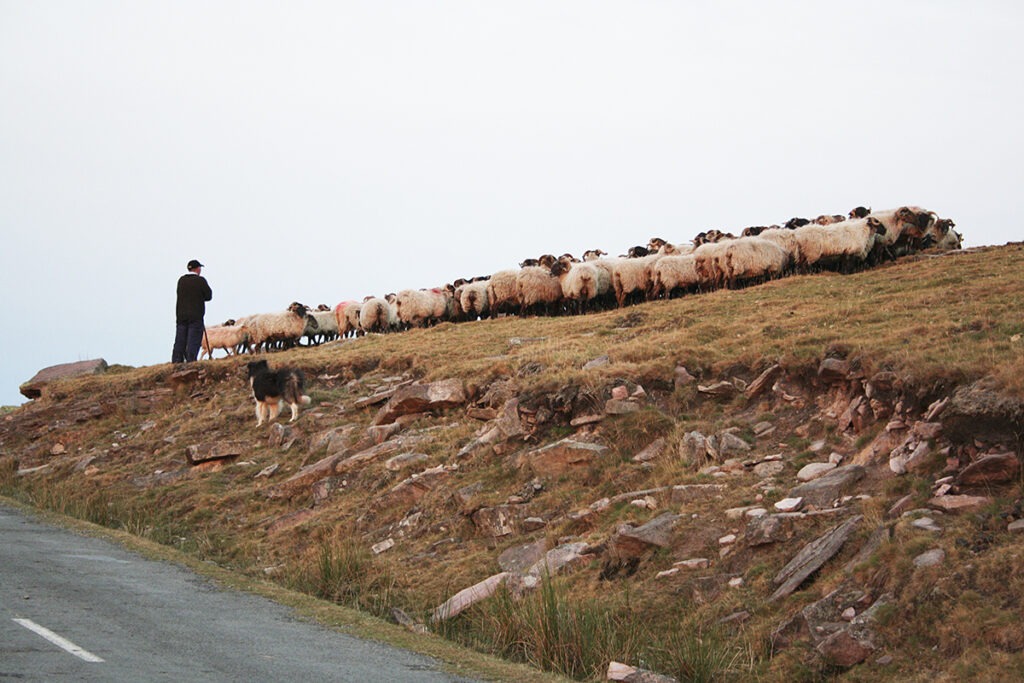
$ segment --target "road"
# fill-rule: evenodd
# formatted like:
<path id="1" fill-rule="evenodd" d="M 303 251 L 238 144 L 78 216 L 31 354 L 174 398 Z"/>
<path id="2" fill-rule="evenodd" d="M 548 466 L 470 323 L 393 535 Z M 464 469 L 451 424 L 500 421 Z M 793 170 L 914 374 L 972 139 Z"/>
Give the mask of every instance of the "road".
<path id="1" fill-rule="evenodd" d="M 357 639 L 300 619 L 286 607 L 247 593 L 225 590 L 177 565 L 144 559 L 112 543 L 43 524 L 11 508 L 0 507 L 0 681 L 245 681 L 339 681 L 436 682 L 469 681 L 443 672 L 436 660 L 371 641 Z"/>

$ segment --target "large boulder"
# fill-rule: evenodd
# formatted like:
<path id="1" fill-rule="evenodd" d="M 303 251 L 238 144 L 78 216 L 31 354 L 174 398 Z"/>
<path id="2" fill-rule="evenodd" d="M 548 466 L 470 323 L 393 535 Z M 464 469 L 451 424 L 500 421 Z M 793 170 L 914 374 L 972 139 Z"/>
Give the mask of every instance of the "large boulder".
<path id="1" fill-rule="evenodd" d="M 386 405 L 380 410 L 373 421 L 374 425 L 390 424 L 403 415 L 431 412 L 436 412 L 465 404 L 468 399 L 461 379 L 449 379 L 426 384 L 413 384 L 397 389 Z"/>
<path id="2" fill-rule="evenodd" d="M 1024 400 L 1002 393 L 993 379 L 983 379 L 957 390 L 942 413 L 941 420 L 944 432 L 949 438 L 960 441 L 971 441 L 978 436 L 988 439 L 1001 440 L 1016 439 L 1016 435 L 1024 431 Z"/>
<path id="3" fill-rule="evenodd" d="M 19 392 L 28 399 L 35 399 L 41 397 L 44 389 L 49 383 L 56 380 L 88 375 L 104 373 L 108 366 L 104 359 L 94 359 L 50 366 L 39 371 L 28 381 L 19 386 Z"/>

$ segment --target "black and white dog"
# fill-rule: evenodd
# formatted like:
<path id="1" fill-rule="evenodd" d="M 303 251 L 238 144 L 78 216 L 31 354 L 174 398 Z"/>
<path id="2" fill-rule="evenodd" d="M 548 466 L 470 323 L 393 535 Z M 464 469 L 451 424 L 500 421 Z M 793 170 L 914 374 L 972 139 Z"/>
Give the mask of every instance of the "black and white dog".
<path id="1" fill-rule="evenodd" d="M 280 412 L 282 402 L 290 406 L 292 414 L 290 422 L 297 418 L 299 405 L 305 405 L 311 402 L 310 396 L 304 395 L 304 374 L 298 369 L 284 368 L 274 371 L 269 369 L 266 359 L 247 363 L 248 375 L 256 405 L 257 426 L 263 425 L 264 420 L 274 421 Z"/>

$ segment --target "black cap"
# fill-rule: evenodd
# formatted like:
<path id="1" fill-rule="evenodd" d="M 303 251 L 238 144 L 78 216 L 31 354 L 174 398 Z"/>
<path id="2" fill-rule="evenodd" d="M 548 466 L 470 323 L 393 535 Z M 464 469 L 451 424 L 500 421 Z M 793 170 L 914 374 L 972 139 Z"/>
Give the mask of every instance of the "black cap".
<path id="1" fill-rule="evenodd" d="M 197 260 L 193 259 L 188 262 L 187 266 L 187 270 L 192 270 L 199 267 L 206 267 Z"/>

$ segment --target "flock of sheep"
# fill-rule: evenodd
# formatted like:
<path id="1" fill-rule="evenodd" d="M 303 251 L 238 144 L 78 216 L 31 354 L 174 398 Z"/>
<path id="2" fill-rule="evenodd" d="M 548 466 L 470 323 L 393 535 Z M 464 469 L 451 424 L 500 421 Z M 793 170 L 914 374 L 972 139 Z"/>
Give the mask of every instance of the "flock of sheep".
<path id="1" fill-rule="evenodd" d="M 282 312 L 252 315 L 207 328 L 203 340 L 203 355 L 212 358 L 213 349 L 223 349 L 229 354 L 292 347 L 306 338 L 310 344 L 369 333 L 382 333 L 432 325 L 442 321 L 457 322 L 504 315 L 551 315 L 581 313 L 725 287 L 739 287 L 786 275 L 824 269 L 850 272 L 926 248 L 949 250 L 961 247 L 961 235 L 954 230 L 954 222 L 919 207 L 908 206 L 877 212 L 858 206 L 847 215 L 824 215 L 812 220 L 794 217 L 783 225 L 745 228 L 739 237 L 716 230 L 700 233 L 690 242 L 675 245 L 654 237 L 646 247 L 632 247 L 626 255 L 608 258 L 602 250 L 588 250 L 582 257 L 545 255 L 522 262 L 519 268 L 499 271 L 493 275 L 459 280 L 439 288 L 402 291 L 382 297 L 366 297 L 362 302 L 348 301 L 314 310 L 297 302 Z"/>

